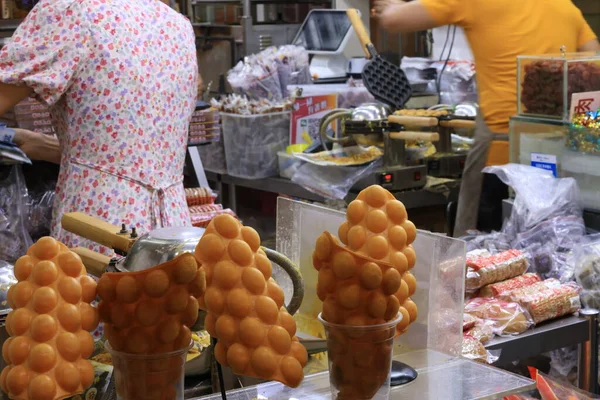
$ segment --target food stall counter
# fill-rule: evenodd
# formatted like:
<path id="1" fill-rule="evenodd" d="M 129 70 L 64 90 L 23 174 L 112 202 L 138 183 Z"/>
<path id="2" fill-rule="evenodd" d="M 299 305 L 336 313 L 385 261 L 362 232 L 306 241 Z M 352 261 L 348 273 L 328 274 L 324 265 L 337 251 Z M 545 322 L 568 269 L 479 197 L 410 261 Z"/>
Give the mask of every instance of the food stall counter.
<path id="1" fill-rule="evenodd" d="M 407 385 L 395 387 L 391 390 L 390 399 L 458 399 L 469 400 L 500 399 L 506 396 L 531 390 L 535 388 L 535 384 L 532 380 L 489 366 L 465 359 L 448 355 L 429 349 L 412 351 L 395 356 L 395 360 L 401 361 L 415 368 L 418 373 L 417 379 Z M 307 376 L 298 388 L 292 389 L 276 382 L 271 382 L 227 392 L 227 400 L 252 400 L 256 399 L 281 400 L 306 399 L 317 400 L 331 399 L 328 371 Z M 197 398 L 204 400 L 218 400 L 223 399 L 221 393 Z"/>

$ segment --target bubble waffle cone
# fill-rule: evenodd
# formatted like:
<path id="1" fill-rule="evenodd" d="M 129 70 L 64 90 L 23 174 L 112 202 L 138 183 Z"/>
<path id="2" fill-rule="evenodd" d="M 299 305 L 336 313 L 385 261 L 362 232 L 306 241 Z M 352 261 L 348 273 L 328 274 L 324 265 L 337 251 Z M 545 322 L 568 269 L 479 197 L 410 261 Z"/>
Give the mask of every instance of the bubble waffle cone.
<path id="1" fill-rule="evenodd" d="M 196 257 L 206 270 L 207 289 L 201 306 L 208 311 L 205 322 L 206 328 L 210 335 L 218 339 L 215 349 L 215 357 L 220 364 L 231 367 L 234 373 L 241 375 L 279 381 L 290 387 L 297 387 L 303 379 L 303 368 L 307 361 L 307 352 L 295 336 L 296 328 L 295 320 L 283 307 L 284 295 L 281 289 L 271 277 L 272 271 L 271 263 L 260 248 L 260 237 L 254 229 L 242 226 L 236 219 L 228 215 L 221 215 L 212 220 L 196 249 Z"/>
<path id="2" fill-rule="evenodd" d="M 417 306 L 408 298 L 416 291 L 416 281 L 410 270 L 415 266 L 416 256 L 411 244 L 416 238 L 416 229 L 413 223 L 408 220 L 405 206 L 389 192 L 376 184 L 363 190 L 347 209 L 347 221 L 340 226 L 338 233 L 343 246 L 327 231 L 317 239 L 313 259 L 313 266 L 319 271 L 317 293 L 323 304 L 323 317 L 326 321 L 336 324 L 360 326 L 379 324 L 395 319 L 398 313 L 402 314 L 402 319 L 396 328 L 399 333 L 404 331 L 417 317 Z"/>
<path id="3" fill-rule="evenodd" d="M 104 273 L 98 283 L 98 294 L 101 299 L 99 306 L 100 319 L 105 323 L 105 333 L 111 348 L 114 361 L 117 393 L 123 398 L 130 400 L 137 399 L 174 399 L 176 395 L 176 387 L 182 378 L 184 358 L 176 351 L 188 349 L 191 341 L 190 327 L 194 325 L 198 316 L 199 305 L 197 297 L 204 295 L 205 285 L 204 269 L 199 266 L 192 254 L 186 253 L 168 262 L 139 272 L 130 272 Z M 141 355 L 165 355 L 160 357 L 138 357 Z"/>
<path id="4" fill-rule="evenodd" d="M 168 262 L 142 271 L 126 273 L 120 272 L 103 274 L 98 283 L 98 294 L 101 299 L 99 306 L 100 318 L 105 324 L 105 332 L 111 347 L 116 351 L 134 354 L 148 354 L 165 353 L 189 347 L 191 339 L 190 327 L 196 322 L 199 307 L 197 297 L 203 295 L 205 287 L 204 271 L 197 263 L 193 255 L 188 252 Z"/>
<path id="5" fill-rule="evenodd" d="M 18 283 L 9 289 L 7 298 L 12 310 L 6 319 L 6 328 L 10 336 L 4 343 L 2 350 L 3 357 L 7 364 L 0 376 L 1 388 L 13 399 L 51 400 L 65 398 L 82 392 L 94 381 L 94 368 L 88 360 L 94 349 L 94 342 L 90 332 L 98 326 L 98 312 L 90 304 L 96 296 L 96 282 L 88 276 L 81 260 L 78 255 L 68 250 L 66 246 L 50 237 L 44 237 L 30 247 L 26 255 L 16 261 L 14 271 Z"/>

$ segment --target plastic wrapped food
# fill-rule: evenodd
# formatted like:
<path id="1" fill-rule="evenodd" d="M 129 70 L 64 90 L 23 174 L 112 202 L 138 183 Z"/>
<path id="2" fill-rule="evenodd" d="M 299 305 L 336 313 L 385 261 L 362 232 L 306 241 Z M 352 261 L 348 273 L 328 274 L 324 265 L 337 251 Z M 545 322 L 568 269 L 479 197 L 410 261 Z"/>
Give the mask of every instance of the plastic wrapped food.
<path id="1" fill-rule="evenodd" d="M 288 85 L 297 85 L 312 84 L 312 79 L 309 67 L 309 59 L 307 51 L 302 47 L 290 45 L 286 45 L 280 47 L 275 53 L 280 84 L 282 92 L 283 98 L 287 98 L 290 94 L 288 89 Z"/>
<path id="2" fill-rule="evenodd" d="M 211 221 L 218 216 L 226 214 L 237 218 L 236 214 L 230 209 L 222 209 L 221 205 L 219 205 L 221 208 L 211 211 L 197 212 L 193 212 L 191 207 L 190 212 L 191 221 L 193 226 L 198 227 L 204 228 L 208 226 Z"/>
<path id="3" fill-rule="evenodd" d="M 515 302 L 509 302 L 491 298 L 475 298 L 468 302 L 465 306 L 464 312 L 478 318 L 492 323 L 493 332 L 500 336 L 506 336 L 515 335 L 524 332 L 532 326 L 533 322 L 525 309 L 519 304 Z"/>
<path id="4" fill-rule="evenodd" d="M 0 260 L 0 316 L 7 314 L 11 308 L 8 302 L 7 295 L 9 288 L 18 282 L 14 275 L 14 266 L 4 261 Z"/>
<path id="5" fill-rule="evenodd" d="M 560 382 L 532 367 L 529 367 L 531 377 L 536 383 L 537 388 L 542 400 L 554 400 L 558 399 L 565 400 L 585 400 L 600 399 L 600 396 L 589 393 L 578 389 L 573 386 L 563 382 Z"/>
<path id="6" fill-rule="evenodd" d="M 274 101 L 279 101 L 283 99 L 276 60 L 263 57 L 262 53 L 260 54 L 247 57 L 228 72 L 227 79 L 234 92 L 246 96 L 251 99 L 266 99 Z"/>
<path id="7" fill-rule="evenodd" d="M 463 331 L 467 331 L 474 327 L 477 321 L 477 318 L 469 314 L 463 314 Z"/>
<path id="8" fill-rule="evenodd" d="M 471 290 L 478 289 L 488 284 L 502 281 L 523 274 L 530 265 L 526 257 L 522 252 L 513 249 L 504 252 L 489 256 L 476 257 L 467 260 L 467 265 L 466 282 L 465 286 L 467 290 Z"/>
<path id="9" fill-rule="evenodd" d="M 463 335 L 462 348 L 462 356 L 466 358 L 474 361 L 483 363 L 488 364 L 492 364 L 499 358 L 494 356 L 486 350 L 483 344 L 477 339 L 467 334 Z"/>
<path id="10" fill-rule="evenodd" d="M 562 284 L 557 280 L 551 279 L 536 284 L 512 291 L 505 297 L 512 301 L 517 302 L 527 309 L 536 324 L 551 319 L 576 312 L 581 308 L 581 304 L 579 294 L 581 291 L 581 287 L 573 282 Z"/>
<path id="11" fill-rule="evenodd" d="M 568 92 L 566 96 L 570 104 L 572 94 L 600 90 L 600 67 L 592 62 L 571 62 L 567 63 L 563 60 L 541 60 L 531 62 L 525 66 L 525 74 L 521 84 L 522 88 L 520 100 L 527 113 L 533 114 L 562 117 L 564 107 L 563 92 L 566 86 Z M 567 64 L 567 71 L 563 70 Z"/>
<path id="12" fill-rule="evenodd" d="M 27 230 L 27 219 L 29 214 L 28 203 L 28 192 L 25 183 L 22 170 L 20 165 L 12 166 L 0 166 L 0 260 L 4 260 L 9 262 L 13 262 L 22 255 L 26 253 L 28 248 L 33 244 L 33 242 Z"/>
<path id="13" fill-rule="evenodd" d="M 510 217 L 501 231 L 508 236 L 510 240 L 514 240 L 518 233 L 524 232 L 547 220 L 560 216 L 569 216 L 582 217 L 580 192 L 576 182 L 573 178 L 562 178 L 556 179 L 550 171 L 525 165 L 515 164 L 505 164 L 507 165 L 487 167 L 482 172 L 495 174 L 504 183 L 512 188 L 516 193 L 515 199 Z"/>
<path id="14" fill-rule="evenodd" d="M 206 270 L 207 288 L 205 295 L 201 299 L 200 306 L 208 311 L 205 322 L 208 333 L 219 340 L 214 350 L 216 360 L 223 366 L 229 366 L 235 374 L 279 381 L 291 387 L 297 387 L 304 378 L 303 369 L 307 362 L 308 356 L 305 348 L 299 342 L 295 335 L 296 323 L 294 319 L 284 308 L 284 294 L 282 290 L 272 278 L 272 266 L 264 251 L 260 248 L 261 242 L 259 235 L 254 229 L 244 226 L 232 216 L 222 215 L 215 218 L 210 224 L 195 250 L 195 256 Z"/>
<path id="15" fill-rule="evenodd" d="M 478 294 L 482 297 L 496 297 L 509 292 L 513 290 L 534 284 L 541 281 L 541 279 L 538 274 L 532 273 L 528 273 L 508 280 L 487 285 L 482 288 Z"/>
<path id="16" fill-rule="evenodd" d="M 492 321 L 488 321 L 480 319 L 476 319 L 475 323 L 473 327 L 464 333 L 477 339 L 483 344 L 485 344 L 495 336 L 493 327 L 494 325 Z"/>
<path id="17" fill-rule="evenodd" d="M 210 188 L 186 188 L 185 191 L 186 201 L 189 206 L 195 206 L 200 205 L 213 204 L 217 196 Z"/>
<path id="18" fill-rule="evenodd" d="M 291 110 L 293 105 L 293 101 L 288 99 L 284 101 L 272 101 L 267 99 L 251 100 L 244 96 L 234 94 L 218 99 L 211 99 L 211 105 L 221 112 L 229 114 L 251 115 L 276 113 Z"/>

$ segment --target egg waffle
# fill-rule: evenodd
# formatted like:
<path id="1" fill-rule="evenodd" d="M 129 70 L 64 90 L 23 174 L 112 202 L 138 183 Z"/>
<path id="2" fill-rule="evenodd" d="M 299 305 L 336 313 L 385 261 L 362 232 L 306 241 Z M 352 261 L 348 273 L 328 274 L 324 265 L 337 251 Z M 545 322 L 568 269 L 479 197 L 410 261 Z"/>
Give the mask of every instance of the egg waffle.
<path id="1" fill-rule="evenodd" d="M 3 357 L 8 364 L 0 374 L 0 385 L 10 398 L 20 400 L 52 400 L 66 398 L 82 392 L 94 381 L 94 368 L 87 359 L 93 352 L 94 342 L 90 332 L 98 326 L 98 311 L 90 305 L 96 296 L 96 282 L 88 276 L 79 256 L 72 252 L 63 244 L 50 237 L 44 237 L 30 247 L 26 255 L 17 260 L 14 270 L 18 283 L 9 289 L 7 299 L 13 309 L 7 317 L 6 326 L 10 338 L 5 341 L 2 350 Z"/>
<path id="2" fill-rule="evenodd" d="M 265 253 L 260 248 L 260 237 L 254 229 L 242 226 L 240 222 L 230 215 L 219 215 L 211 222 L 196 249 L 196 257 L 206 270 L 207 289 L 200 306 L 208 311 L 205 322 L 206 328 L 210 335 L 218 340 L 215 350 L 215 357 L 221 365 L 231 367 L 234 373 L 241 375 L 279 381 L 290 387 L 297 387 L 303 379 L 303 368 L 307 361 L 307 353 L 296 337 L 296 324 L 294 318 L 283 308 L 284 298 L 283 291 L 272 278 L 272 266 Z"/>

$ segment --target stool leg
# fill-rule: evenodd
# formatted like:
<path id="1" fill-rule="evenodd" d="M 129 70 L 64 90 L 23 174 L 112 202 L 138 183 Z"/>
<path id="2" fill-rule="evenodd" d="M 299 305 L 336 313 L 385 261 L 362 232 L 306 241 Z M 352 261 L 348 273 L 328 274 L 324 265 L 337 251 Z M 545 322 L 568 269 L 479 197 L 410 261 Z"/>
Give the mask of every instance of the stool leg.
<path id="1" fill-rule="evenodd" d="M 579 388 L 594 394 L 599 394 L 598 375 L 598 319 L 599 311 L 594 309 L 582 309 L 579 314 L 589 320 L 589 340 L 578 345 L 578 380 Z"/>

